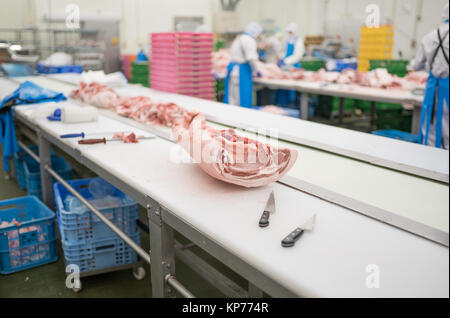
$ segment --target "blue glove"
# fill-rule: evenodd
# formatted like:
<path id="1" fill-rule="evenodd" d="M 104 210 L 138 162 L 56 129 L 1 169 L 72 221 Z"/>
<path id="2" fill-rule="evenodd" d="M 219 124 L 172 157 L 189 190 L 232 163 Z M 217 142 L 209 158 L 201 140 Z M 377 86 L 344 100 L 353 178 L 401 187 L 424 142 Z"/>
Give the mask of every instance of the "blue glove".
<path id="1" fill-rule="evenodd" d="M 280 59 L 278 62 L 278 66 L 281 68 L 285 66 L 286 65 L 283 59 Z"/>
<path id="2" fill-rule="evenodd" d="M 260 78 L 264 77 L 263 76 L 261 72 L 259 70 L 257 73 L 257 77 Z"/>

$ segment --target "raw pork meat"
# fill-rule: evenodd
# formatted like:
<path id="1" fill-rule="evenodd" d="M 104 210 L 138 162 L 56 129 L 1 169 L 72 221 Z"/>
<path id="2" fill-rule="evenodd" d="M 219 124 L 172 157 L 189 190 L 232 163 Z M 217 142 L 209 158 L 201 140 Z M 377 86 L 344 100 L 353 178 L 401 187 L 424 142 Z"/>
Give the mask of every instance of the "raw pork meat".
<path id="1" fill-rule="evenodd" d="M 280 115 L 284 115 L 287 113 L 281 108 L 276 106 L 270 105 L 268 106 L 266 106 L 259 109 L 260 110 L 264 112 Z"/>
<path id="2" fill-rule="evenodd" d="M 200 113 L 188 111 L 174 103 L 166 102 L 158 102 L 146 97 L 121 97 L 113 90 L 96 83 L 92 87 L 81 82 L 80 88 L 72 93 L 72 97 L 87 101 L 95 101 L 97 106 L 113 108 L 120 115 L 127 116 L 145 124 L 171 127 L 177 142 L 184 148 L 206 173 L 213 177 L 225 182 L 247 187 L 258 187 L 277 181 L 291 169 L 297 158 L 297 151 L 288 149 L 279 149 L 251 139 L 241 137 L 232 129 L 220 131 L 206 125 L 205 117 Z M 127 136 L 122 133 L 114 136 L 114 138 L 121 138 L 126 142 L 138 142 L 134 133 Z M 111 103 L 110 96 L 114 96 L 115 103 Z M 201 149 L 199 153 L 195 150 Z"/>
<path id="3" fill-rule="evenodd" d="M 177 141 L 190 155 L 203 171 L 215 178 L 225 182 L 247 187 L 259 187 L 276 181 L 283 177 L 292 167 L 296 161 L 298 155 L 296 150 L 284 149 L 278 149 L 251 139 L 238 136 L 233 129 L 223 130 L 216 130 L 206 125 L 205 117 L 201 114 L 190 113 L 184 120 L 177 123 L 173 128 L 173 132 Z"/>
<path id="4" fill-rule="evenodd" d="M 119 95 L 112 89 L 108 87 L 95 82 L 88 84 L 80 81 L 80 85 L 78 89 L 73 91 L 71 95 L 72 98 L 79 99 L 89 104 L 104 108 L 115 109 L 120 103 L 121 99 Z"/>
<path id="5" fill-rule="evenodd" d="M 124 143 L 138 143 L 139 141 L 135 134 L 133 132 L 128 135 L 124 134 L 126 133 L 120 132 L 122 133 L 117 133 L 113 135 L 113 139 L 122 139 Z"/>
<path id="6" fill-rule="evenodd" d="M 281 79 L 300 80 L 310 82 L 319 82 L 334 83 L 348 85 L 357 85 L 376 88 L 389 89 L 411 90 L 418 86 L 425 85 L 429 74 L 425 72 L 412 72 L 403 78 L 388 73 L 386 69 L 378 69 L 364 73 L 351 69 L 347 69 L 341 72 L 327 72 L 324 68 L 314 72 L 306 71 L 302 69 L 292 69 L 288 71 L 284 71 L 276 65 L 259 62 L 258 67 L 262 74 L 264 79 Z"/>
<path id="7" fill-rule="evenodd" d="M 231 54 L 229 49 L 225 49 L 223 48 L 218 51 L 212 53 L 212 62 L 213 72 L 218 75 L 217 76 L 221 78 L 225 78 L 227 74 L 227 68 L 231 60 Z"/>
<path id="8" fill-rule="evenodd" d="M 261 73 L 263 78 L 268 79 L 289 79 L 289 73 L 285 72 L 275 64 L 258 62 L 258 69 Z"/>

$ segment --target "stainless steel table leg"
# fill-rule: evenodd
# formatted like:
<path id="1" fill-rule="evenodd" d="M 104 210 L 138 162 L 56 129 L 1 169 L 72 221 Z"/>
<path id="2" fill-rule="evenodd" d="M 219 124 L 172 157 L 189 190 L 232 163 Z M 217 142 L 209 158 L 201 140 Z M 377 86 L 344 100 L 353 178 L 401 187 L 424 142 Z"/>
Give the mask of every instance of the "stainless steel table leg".
<path id="1" fill-rule="evenodd" d="M 52 182 L 52 177 L 45 168 L 46 165 L 51 166 L 50 143 L 40 134 L 38 134 L 38 143 L 39 149 L 40 167 L 41 183 L 42 195 L 42 199 L 45 204 L 50 207 L 54 207 L 54 202 Z"/>
<path id="2" fill-rule="evenodd" d="M 411 130 L 412 134 L 419 134 L 420 128 L 421 110 L 421 106 L 419 106 L 415 105 L 413 111 L 412 127 Z"/>
<path id="3" fill-rule="evenodd" d="M 304 92 L 303 91 L 301 98 L 301 103 L 300 107 L 301 119 L 306 120 L 308 120 L 308 108 L 309 94 Z"/>
<path id="4" fill-rule="evenodd" d="M 156 298 L 171 297 L 175 297 L 173 290 L 166 282 L 167 275 L 175 275 L 174 248 L 175 241 L 174 243 L 173 229 L 164 223 L 161 218 L 161 206 L 154 206 L 152 207 L 148 207 L 148 212 L 150 236 L 151 273 L 152 291 L 152 297 Z"/>

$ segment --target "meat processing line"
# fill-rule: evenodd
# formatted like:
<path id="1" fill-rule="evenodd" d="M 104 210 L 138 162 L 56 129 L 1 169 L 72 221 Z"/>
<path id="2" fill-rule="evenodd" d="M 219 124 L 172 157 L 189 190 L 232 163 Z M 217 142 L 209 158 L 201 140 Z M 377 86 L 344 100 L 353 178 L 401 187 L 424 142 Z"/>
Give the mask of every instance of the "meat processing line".
<path id="1" fill-rule="evenodd" d="M 359 87 L 356 90 L 354 86 L 339 84 L 334 84 L 293 80 L 258 79 L 254 79 L 255 86 L 260 88 L 279 89 L 293 90 L 301 94 L 300 101 L 300 111 L 302 119 L 308 119 L 308 106 L 309 94 L 316 94 L 336 97 L 340 97 L 339 118 L 339 122 L 342 123 L 344 111 L 344 98 L 350 98 L 362 100 L 371 101 L 371 130 L 373 130 L 375 119 L 375 103 L 380 102 L 406 105 L 411 105 L 413 109 L 412 133 L 418 134 L 420 123 L 421 107 L 423 100 L 423 95 L 416 95 L 411 92 L 406 91 L 390 90 L 366 87 Z M 263 99 L 268 99 L 268 96 L 263 96 Z M 266 93 L 263 89 L 263 93 Z"/>
<path id="2" fill-rule="evenodd" d="M 212 179 L 193 165 L 172 162 L 169 157 L 178 148 L 163 131 L 155 133 L 162 137 L 132 145 L 120 143 L 82 147 L 72 140 L 61 140 L 58 135 L 75 131 L 90 133 L 117 129 L 154 132 L 156 130 L 103 109 L 98 123 L 66 125 L 32 117 L 34 106 L 15 107 L 16 123 L 36 132 L 42 150 L 53 144 L 133 198 L 148 210 L 151 248 L 151 266 L 153 295 L 157 297 L 168 296 L 173 290 L 186 291 L 175 278 L 173 230 L 177 231 L 249 281 L 249 296 L 261 296 L 263 291 L 274 297 L 292 296 L 313 297 L 448 297 L 448 223 L 448 152 L 436 149 L 300 120 L 283 117 L 180 95 L 170 94 L 130 85 L 116 90 L 122 95 L 134 96 L 141 95 L 174 102 L 188 109 L 197 109 L 205 114 L 210 124 L 219 127 L 233 126 L 244 130 L 243 135 L 254 136 L 254 130 L 271 127 L 279 130 L 279 145 L 299 150 L 299 160 L 287 176 L 278 182 L 262 188 L 244 189 Z M 300 244 L 291 249 L 281 248 L 280 239 L 312 213 L 318 215 L 314 231 L 304 235 Z M 30 80 L 41 86 L 69 94 L 80 78 L 61 76 L 16 78 L 20 81 Z M 277 212 L 271 219 L 273 226 L 262 230 L 256 225 L 271 190 L 275 192 Z M 208 269 L 207 277 L 226 294 L 236 297 L 235 289 L 227 287 L 222 277 Z M 377 288 L 366 283 L 372 266 L 379 268 L 381 285 Z M 43 182 L 44 202 L 52 203 L 51 184 Z M 189 264 L 194 264 L 184 255 L 176 253 Z M 42 151 L 39 155 L 44 158 L 49 155 Z"/>

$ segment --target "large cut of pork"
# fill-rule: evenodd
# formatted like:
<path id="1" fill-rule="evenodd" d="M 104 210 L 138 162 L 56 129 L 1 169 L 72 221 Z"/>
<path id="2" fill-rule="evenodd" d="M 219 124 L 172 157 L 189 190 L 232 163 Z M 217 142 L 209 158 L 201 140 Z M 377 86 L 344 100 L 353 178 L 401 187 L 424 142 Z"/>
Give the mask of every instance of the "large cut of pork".
<path id="1" fill-rule="evenodd" d="M 257 187 L 266 185 L 279 180 L 290 170 L 295 163 L 298 155 L 297 150 L 285 149 L 279 149 L 252 139 L 241 137 L 232 129 L 224 130 L 217 130 L 207 125 L 204 116 L 199 113 L 188 113 L 184 119 L 176 122 L 173 128 L 173 133 L 178 144 L 182 146 L 190 155 L 193 160 L 199 165 L 201 169 L 211 176 L 222 181 L 246 187 Z"/>

